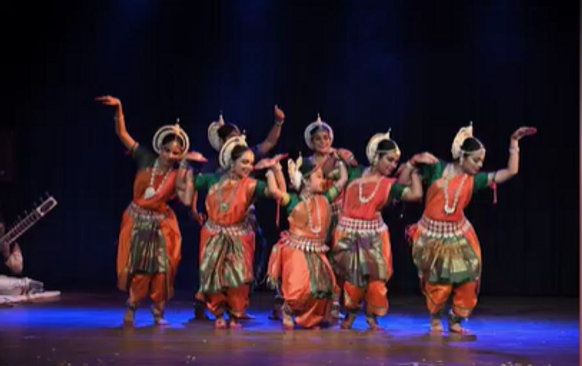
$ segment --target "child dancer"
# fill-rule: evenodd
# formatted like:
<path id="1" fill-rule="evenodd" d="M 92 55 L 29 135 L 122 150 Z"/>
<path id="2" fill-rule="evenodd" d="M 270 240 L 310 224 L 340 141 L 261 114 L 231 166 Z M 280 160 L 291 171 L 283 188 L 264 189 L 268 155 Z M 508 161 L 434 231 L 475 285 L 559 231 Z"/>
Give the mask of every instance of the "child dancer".
<path id="1" fill-rule="evenodd" d="M 313 164 L 321 166 L 323 171 L 326 189 L 330 188 L 335 185 L 340 177 L 340 165 L 342 164 L 349 168 L 357 166 L 357 162 L 352 152 L 348 150 L 333 147 L 334 137 L 334 132 L 332 128 L 328 123 L 324 122 L 318 114 L 317 120 L 308 125 L 304 132 L 304 139 L 306 144 L 313 153 L 308 159 Z M 328 231 L 327 244 L 331 246 L 333 241 L 334 231 L 338 221 L 343 199 L 343 186 L 338 186 L 342 192 L 336 197 L 332 203 L 332 221 Z M 341 306 L 340 302 L 343 279 L 338 275 L 337 280 L 339 285 L 334 292 L 334 299 L 331 316 L 338 320 L 341 316 L 340 312 Z"/>
<path id="2" fill-rule="evenodd" d="M 326 244 L 328 231 L 332 219 L 331 204 L 339 195 L 348 178 L 346 166 L 340 162 L 340 176 L 335 185 L 326 191 L 322 168 L 309 160 L 303 161 L 301 157 L 295 162 L 288 160 L 289 175 L 292 186 L 298 193 L 287 194 L 279 191 L 272 170 L 268 175 L 269 189 L 281 198 L 281 205 L 286 207 L 289 223 L 289 230 L 281 234 L 281 238 L 272 251 L 268 268 L 268 282 L 270 286 L 279 289 L 284 301 L 282 309 L 284 328 L 293 329 L 296 323 L 305 328 L 317 329 L 331 309 L 331 303 L 335 286 L 335 276 L 326 255 L 329 248 Z M 280 170 L 280 165 L 274 171 Z"/>

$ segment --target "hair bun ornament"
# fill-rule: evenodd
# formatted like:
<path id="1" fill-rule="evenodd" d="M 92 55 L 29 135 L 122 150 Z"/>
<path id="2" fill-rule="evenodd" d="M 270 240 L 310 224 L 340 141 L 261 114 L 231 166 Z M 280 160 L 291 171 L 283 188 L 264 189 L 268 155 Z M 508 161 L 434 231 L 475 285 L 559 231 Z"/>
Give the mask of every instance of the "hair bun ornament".
<path id="1" fill-rule="evenodd" d="M 379 153 L 384 152 L 382 153 L 387 153 L 391 151 L 395 151 L 396 153 L 400 155 L 400 150 L 398 146 L 395 141 L 391 139 L 391 128 L 385 133 L 379 133 L 374 135 L 369 141 L 366 148 L 366 155 L 368 160 L 371 165 L 375 165 Z M 392 141 L 394 145 L 394 148 L 386 151 L 378 149 L 379 144 L 384 141 Z"/>
<path id="2" fill-rule="evenodd" d="M 225 142 L 221 148 L 219 154 L 219 163 L 222 169 L 226 170 L 230 168 L 232 163 L 232 152 L 235 147 L 240 146 L 248 147 L 246 140 L 246 136 L 242 135 L 240 136 L 232 137 Z"/>
<path id="3" fill-rule="evenodd" d="M 300 171 L 300 167 L 302 166 L 303 162 L 303 158 L 300 156 L 295 162 L 290 157 L 288 160 L 288 173 L 292 187 L 297 191 L 299 191 L 301 186 L 302 179 L 302 175 Z"/>
<path id="4" fill-rule="evenodd" d="M 378 150 L 378 146 L 382 141 L 386 140 L 390 140 L 391 128 L 385 133 L 378 133 L 372 136 L 368 143 L 366 147 L 366 155 L 368 160 L 370 164 L 373 164 L 376 159 L 376 157 Z"/>
<path id="5" fill-rule="evenodd" d="M 471 121 L 469 125 L 461 128 L 457 133 L 453 141 L 451 149 L 452 156 L 455 160 L 460 158 L 462 152 L 461 147 L 466 139 L 473 136 L 473 122 Z"/>
<path id="6" fill-rule="evenodd" d="M 330 139 L 332 144 L 334 139 L 334 134 L 333 130 L 330 125 L 323 121 L 322 120 L 318 112 L 317 120 L 313 122 L 307 126 L 304 132 L 304 138 L 305 142 L 309 149 L 313 150 L 314 148 L 312 141 L 312 134 L 314 130 L 320 129 L 324 129 L 329 132 Z"/>
<path id="7" fill-rule="evenodd" d="M 176 139 L 182 142 L 180 159 L 186 155 L 190 148 L 190 142 L 189 138 L 187 134 L 180 126 L 179 122 L 180 122 L 179 118 L 178 118 L 175 125 L 165 125 L 158 129 L 154 135 L 152 142 L 153 148 L 156 153 L 160 154 L 163 146 L 163 142 L 167 136 L 174 135 Z"/>

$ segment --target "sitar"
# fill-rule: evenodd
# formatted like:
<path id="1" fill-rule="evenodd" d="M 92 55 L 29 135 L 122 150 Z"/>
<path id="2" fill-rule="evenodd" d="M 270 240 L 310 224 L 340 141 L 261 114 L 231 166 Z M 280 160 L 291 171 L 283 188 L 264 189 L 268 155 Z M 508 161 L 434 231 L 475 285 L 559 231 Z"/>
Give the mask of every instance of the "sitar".
<path id="1" fill-rule="evenodd" d="M 14 242 L 53 209 L 57 206 L 57 202 L 55 198 L 47 194 L 45 199 L 44 197 L 43 200 L 39 205 L 35 205 L 31 212 L 25 211 L 25 217 L 18 220 L 16 224 L 9 229 L 0 239 L 0 247 L 10 246 Z"/>

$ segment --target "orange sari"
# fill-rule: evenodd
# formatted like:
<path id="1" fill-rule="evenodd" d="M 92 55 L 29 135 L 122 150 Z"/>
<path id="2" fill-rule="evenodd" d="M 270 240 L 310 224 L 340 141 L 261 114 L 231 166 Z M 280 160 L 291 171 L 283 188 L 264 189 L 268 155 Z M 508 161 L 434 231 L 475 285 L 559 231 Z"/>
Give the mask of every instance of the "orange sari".
<path id="1" fill-rule="evenodd" d="M 331 211 L 330 204 L 338 194 L 338 190 L 334 187 L 324 195 L 316 195 L 306 199 L 301 198 L 295 194 L 289 195 L 287 199 L 283 202 L 287 207 L 289 230 L 281 233 L 281 239 L 273 248 L 269 261 L 268 270 L 268 284 L 273 288 L 279 289 L 284 300 L 283 311 L 290 315 L 296 315 L 296 323 L 305 328 L 312 328 L 322 323 L 331 309 L 331 301 L 335 285 L 335 277 L 331 266 L 326 256 L 329 247 L 325 244 L 329 227 L 331 223 Z"/>
<path id="2" fill-rule="evenodd" d="M 134 306 L 149 295 L 158 310 L 163 310 L 164 303 L 173 296 L 174 291 L 173 284 L 181 258 L 181 245 L 182 237 L 174 211 L 166 204 L 175 197 L 175 190 L 176 170 L 170 172 L 162 188 L 160 185 L 164 179 L 164 175 L 159 175 L 154 178 L 154 188 L 160 190 L 150 199 L 144 199 L 144 194 L 149 185 L 156 156 L 139 145 L 133 154 L 137 161 L 139 169 L 134 182 L 133 193 L 134 198 L 123 215 L 119 237 L 117 260 L 118 288 L 123 291 L 129 291 L 130 298 L 129 303 Z"/>
<path id="3" fill-rule="evenodd" d="M 201 231 L 200 248 L 200 287 L 196 296 L 198 300 L 205 302 L 209 310 L 216 316 L 222 316 L 226 310 L 231 316 L 240 317 L 244 315 L 249 304 L 250 285 L 254 279 L 253 266 L 255 246 L 255 234 L 253 228 L 248 220 L 248 209 L 256 197 L 266 197 L 267 191 L 265 183 L 249 177 L 239 181 L 229 180 L 223 182 L 223 176 L 215 174 L 204 174 L 196 177 L 195 182 L 196 191 L 208 190 L 205 203 L 208 219 Z"/>
<path id="4" fill-rule="evenodd" d="M 478 289 L 482 268 L 482 260 L 480 244 L 473 227 L 464 214 L 464 210 L 469 204 L 474 193 L 489 186 L 491 175 L 486 173 L 480 173 L 473 177 L 465 174 L 453 177 L 448 183 L 442 175 L 447 165 L 442 161 L 434 165 L 423 167 L 423 179 L 429 186 L 426 196 L 425 208 L 422 219 L 410 228 L 408 234 L 411 239 L 414 263 L 417 267 L 429 312 L 436 315 L 443 310 L 450 296 L 453 295 L 453 313 L 462 318 L 468 317 L 476 306 Z M 445 206 L 449 208 L 451 212 L 445 212 Z M 445 195 L 448 190 L 448 203 Z"/>
<path id="5" fill-rule="evenodd" d="M 342 162 L 349 168 L 354 168 L 359 165 L 352 152 L 346 149 L 338 148 L 340 149 L 335 149 L 336 154 L 329 155 L 325 161 L 321 164 L 323 169 L 325 182 L 324 190 L 328 190 L 332 188 L 337 180 L 340 178 L 339 163 Z M 334 233 L 342 209 L 342 205 L 344 198 L 344 191 L 342 186 L 342 190 L 340 193 L 331 203 L 331 214 L 332 220 L 328 230 L 327 243 L 331 248 L 331 246 L 334 240 Z M 338 285 L 334 291 L 334 306 L 339 309 L 341 296 L 341 292 L 343 284 L 343 279 L 339 276 L 336 277 Z M 309 159 L 313 159 L 313 156 Z"/>
<path id="6" fill-rule="evenodd" d="M 382 209 L 395 199 L 400 199 L 404 191 L 404 187 L 395 183 L 395 178 L 380 178 L 378 182 L 370 181 L 364 182 L 361 178 L 357 178 L 349 184 L 345 191 L 343 210 L 336 228 L 334 242 L 331 253 L 332 261 L 336 273 L 344 278 L 345 282 L 343 287 L 345 308 L 353 312 L 357 311 L 365 300 L 367 315 L 382 316 L 387 314 L 389 307 L 386 284 L 390 279 L 393 272 L 391 246 L 389 230 L 382 218 Z"/>

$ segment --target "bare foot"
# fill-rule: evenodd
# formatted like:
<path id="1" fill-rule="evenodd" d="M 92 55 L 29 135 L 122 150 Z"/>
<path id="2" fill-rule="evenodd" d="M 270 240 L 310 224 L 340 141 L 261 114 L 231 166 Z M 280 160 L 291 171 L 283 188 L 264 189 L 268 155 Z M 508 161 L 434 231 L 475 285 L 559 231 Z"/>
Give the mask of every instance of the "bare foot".
<path id="1" fill-rule="evenodd" d="M 242 326 L 238 321 L 237 319 L 231 319 L 229 323 L 229 327 L 232 329 L 241 329 L 242 327 Z"/>
<path id="2" fill-rule="evenodd" d="M 349 313 L 344 319 L 341 323 L 341 325 L 340 325 L 342 329 L 351 329 L 356 319 L 356 315 L 351 313 Z"/>
<path id="3" fill-rule="evenodd" d="M 238 317 L 239 320 L 253 320 L 254 318 L 255 317 L 251 315 L 245 312 L 245 313 Z"/>
<path id="4" fill-rule="evenodd" d="M 292 330 L 296 327 L 295 326 L 292 316 L 289 314 L 283 313 L 283 325 L 286 330 Z"/>
<path id="5" fill-rule="evenodd" d="M 222 317 L 217 317 L 215 321 L 215 329 L 225 329 L 227 328 L 227 324 L 225 319 Z"/>
<path id="6" fill-rule="evenodd" d="M 134 326 L 135 320 L 135 311 L 131 309 L 127 309 L 124 315 L 123 322 L 125 327 L 126 326 Z"/>
<path id="7" fill-rule="evenodd" d="M 156 317 L 155 320 L 155 324 L 161 326 L 166 326 L 171 324 L 167 321 L 167 320 L 162 317 Z"/>
<path id="8" fill-rule="evenodd" d="M 465 335 L 471 335 L 472 333 L 468 330 L 462 327 L 460 323 L 451 323 L 449 326 L 449 330 L 452 334 Z"/>
<path id="9" fill-rule="evenodd" d="M 430 333 L 433 335 L 442 335 L 444 332 L 444 328 L 440 319 L 434 318 L 432 320 L 431 318 Z"/>
<path id="10" fill-rule="evenodd" d="M 336 319 L 341 319 L 341 307 L 339 303 L 335 303 L 332 305 L 331 316 L 332 318 L 338 320 Z"/>
<path id="11" fill-rule="evenodd" d="M 370 330 L 372 330 L 376 332 L 380 332 L 384 330 L 378 323 L 378 320 L 374 317 L 369 316 L 367 317 L 366 318 L 366 322 L 370 328 Z"/>

